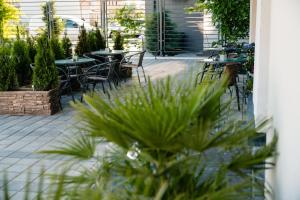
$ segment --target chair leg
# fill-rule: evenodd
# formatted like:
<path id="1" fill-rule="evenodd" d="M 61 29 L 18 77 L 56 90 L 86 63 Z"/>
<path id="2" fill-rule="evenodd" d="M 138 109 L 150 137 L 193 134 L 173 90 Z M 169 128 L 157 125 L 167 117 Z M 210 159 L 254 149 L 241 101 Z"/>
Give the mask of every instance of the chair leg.
<path id="1" fill-rule="evenodd" d="M 143 66 L 141 66 L 143 73 L 146 84 L 147 82 L 147 77 L 146 79 L 145 71 Z"/>
<path id="2" fill-rule="evenodd" d="M 110 80 L 108 80 L 108 85 L 109 83 L 110 90 L 112 90 L 112 86 Z"/>
<path id="3" fill-rule="evenodd" d="M 103 81 L 101 82 L 103 91 L 104 95 L 106 93 L 104 83 Z"/>
<path id="4" fill-rule="evenodd" d="M 137 73 L 139 82 L 140 85 L 141 83 L 139 73 L 139 71 L 137 67 L 136 69 Z"/>
<path id="5" fill-rule="evenodd" d="M 95 81 L 93 84 L 93 91 L 92 89 L 93 93 L 95 91 L 96 83 Z"/>
<path id="6" fill-rule="evenodd" d="M 237 83 L 235 85 L 236 94 L 237 98 L 238 110 L 238 111 L 242 110 L 240 108 L 240 102 L 239 95 L 239 91 Z"/>

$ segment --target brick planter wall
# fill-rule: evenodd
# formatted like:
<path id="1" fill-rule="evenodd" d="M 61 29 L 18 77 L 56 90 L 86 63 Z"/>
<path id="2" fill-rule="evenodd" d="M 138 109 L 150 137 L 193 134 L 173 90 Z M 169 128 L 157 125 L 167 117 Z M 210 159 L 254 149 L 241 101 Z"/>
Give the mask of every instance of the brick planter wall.
<path id="1" fill-rule="evenodd" d="M 13 115 L 52 115 L 56 113 L 60 110 L 59 101 L 59 93 L 57 89 L 47 91 L 14 91 L 0 92 L 0 115 L 6 114 Z"/>

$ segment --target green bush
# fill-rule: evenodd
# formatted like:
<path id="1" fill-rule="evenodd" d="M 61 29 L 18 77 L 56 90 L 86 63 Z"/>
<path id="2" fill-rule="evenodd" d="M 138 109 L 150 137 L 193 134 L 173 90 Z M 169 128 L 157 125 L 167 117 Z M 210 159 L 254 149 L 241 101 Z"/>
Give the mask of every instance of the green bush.
<path id="1" fill-rule="evenodd" d="M 13 55 L 15 62 L 15 67 L 19 83 L 20 87 L 21 86 L 28 84 L 31 81 L 32 71 L 30 67 L 31 60 L 30 59 L 29 52 L 29 48 L 27 42 L 19 39 L 15 41 L 13 45 Z"/>
<path id="2" fill-rule="evenodd" d="M 121 34 L 120 32 L 116 31 L 116 33 L 115 31 L 113 35 L 114 47 L 113 45 L 114 50 L 123 50 L 124 48 L 124 39 Z"/>
<path id="3" fill-rule="evenodd" d="M 54 56 L 56 60 L 59 59 L 63 59 L 64 57 L 64 50 L 62 46 L 62 44 L 59 39 L 58 37 L 52 37 L 50 40 L 50 45 L 53 52 Z"/>
<path id="4" fill-rule="evenodd" d="M 96 35 L 95 31 L 91 30 L 93 31 L 88 32 L 88 36 L 86 37 L 88 37 L 89 49 L 90 51 L 94 51 L 99 50 L 97 46 Z"/>
<path id="5" fill-rule="evenodd" d="M 58 85 L 58 73 L 54 62 L 55 60 L 54 55 L 52 51 L 50 43 L 45 35 L 42 35 L 38 40 L 37 54 L 35 58 L 35 65 L 33 77 L 33 81 L 34 89 L 40 91 L 47 91 L 56 88 Z"/>
<path id="6" fill-rule="evenodd" d="M 62 45 L 64 58 L 71 57 L 72 55 L 72 45 L 71 40 L 66 36 L 68 35 L 65 35 L 62 40 Z"/>
<path id="7" fill-rule="evenodd" d="M 30 59 L 33 64 L 34 60 L 34 59 L 36 55 L 37 51 L 36 42 L 35 38 L 31 37 L 32 36 L 27 35 L 26 41 L 28 45 L 28 50 Z"/>
<path id="8" fill-rule="evenodd" d="M 96 34 L 96 40 L 97 50 L 104 49 L 106 48 L 106 42 L 104 37 L 99 28 L 97 28 L 96 31 L 95 36 Z"/>
<path id="9" fill-rule="evenodd" d="M 75 51 L 77 55 L 84 55 L 82 54 L 86 53 L 90 52 L 90 47 L 87 33 L 85 28 L 84 27 L 83 25 L 80 30 L 80 33 L 78 37 L 78 43 L 76 47 Z"/>
<path id="10" fill-rule="evenodd" d="M 16 88 L 17 88 L 18 84 L 15 68 L 15 61 L 11 54 L 11 52 L 10 47 L 4 46 L 4 45 L 0 47 L 0 64 L 1 62 L 0 69 L 0 91 L 5 91 L 12 90 Z"/>

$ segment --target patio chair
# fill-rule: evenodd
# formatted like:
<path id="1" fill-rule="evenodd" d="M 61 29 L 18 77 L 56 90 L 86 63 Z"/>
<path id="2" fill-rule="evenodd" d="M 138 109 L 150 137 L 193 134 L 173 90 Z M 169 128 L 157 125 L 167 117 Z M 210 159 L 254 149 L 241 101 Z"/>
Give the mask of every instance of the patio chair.
<path id="1" fill-rule="evenodd" d="M 115 61 L 110 61 L 112 62 L 101 63 L 103 64 L 97 64 L 85 70 L 87 71 L 84 72 L 85 84 L 85 90 L 89 90 L 89 85 L 90 85 L 94 86 L 92 88 L 93 93 L 95 91 L 96 85 L 101 83 L 102 87 L 103 93 L 107 93 L 107 92 L 104 85 L 105 82 L 108 82 L 110 89 L 112 89 L 111 81 L 113 81 L 113 72 L 115 65 L 119 62 Z"/>
<path id="2" fill-rule="evenodd" d="M 141 68 L 142 69 L 145 81 L 146 83 L 147 81 L 147 80 L 144 69 L 143 64 L 144 54 L 145 56 L 146 51 L 142 51 L 144 52 L 141 52 L 127 56 L 126 56 L 121 60 L 120 64 L 120 68 L 121 72 L 122 70 L 130 68 L 133 69 L 135 68 L 137 72 L 139 83 L 141 84 L 140 76 L 139 72 L 139 68 Z M 131 61 L 133 57 L 134 57 L 137 56 L 139 57 L 138 60 L 137 64 L 136 64 Z"/>
<path id="3" fill-rule="evenodd" d="M 221 78 L 222 74 L 223 71 L 218 68 L 214 68 L 212 65 L 209 69 L 209 67 L 203 68 L 203 70 L 199 72 L 196 76 L 196 80 L 195 83 L 196 85 L 201 84 L 208 84 L 215 80 L 217 80 Z"/>
<path id="4" fill-rule="evenodd" d="M 64 94 L 71 94 L 73 102 L 75 102 L 75 100 L 72 89 L 71 81 L 70 77 L 66 71 L 63 68 L 57 67 L 59 78 L 59 90 L 60 106 L 61 110 L 63 110 L 61 102 L 61 96 Z"/>
<path id="5" fill-rule="evenodd" d="M 237 100 L 238 109 L 240 112 L 240 93 L 238 85 L 238 80 L 237 82 L 238 76 L 238 74 L 242 67 L 243 66 L 239 63 L 229 63 L 225 65 L 224 70 L 224 74 L 227 75 L 228 79 L 228 87 L 230 91 L 232 97 L 232 92 L 230 88 L 230 87 L 234 87 L 235 89 Z"/>

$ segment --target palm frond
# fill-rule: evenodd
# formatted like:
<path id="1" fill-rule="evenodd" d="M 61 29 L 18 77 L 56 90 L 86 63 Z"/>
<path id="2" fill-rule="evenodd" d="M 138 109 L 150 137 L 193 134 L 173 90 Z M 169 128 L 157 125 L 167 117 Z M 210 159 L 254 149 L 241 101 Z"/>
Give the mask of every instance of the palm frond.
<path id="1" fill-rule="evenodd" d="M 58 146 L 54 147 L 54 150 L 44 150 L 39 152 L 39 153 L 50 154 L 61 155 L 70 156 L 78 159 L 82 159 L 84 160 L 92 158 L 94 155 L 96 147 L 96 142 L 94 138 L 86 135 L 81 135 L 78 137 L 73 137 L 75 138 L 68 137 L 61 141 L 62 146 Z"/>

